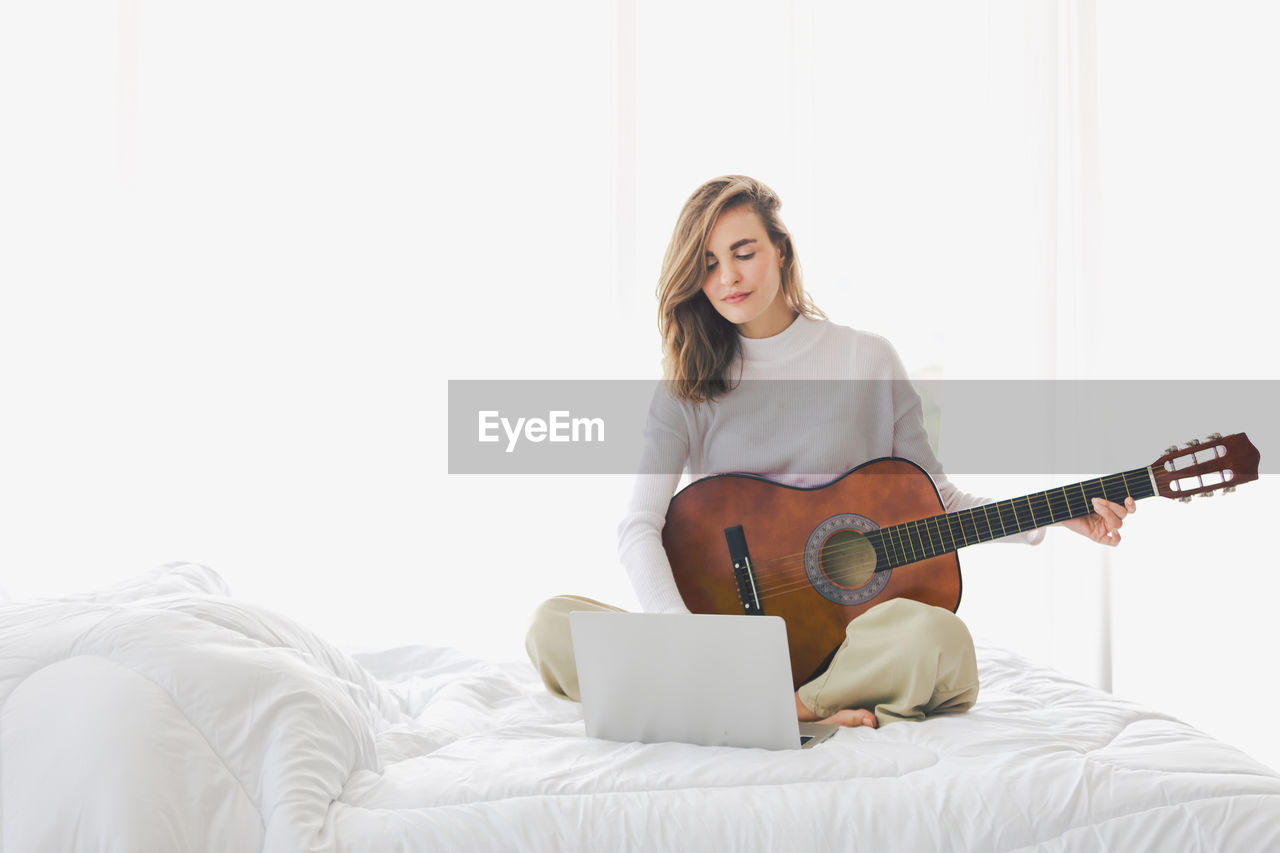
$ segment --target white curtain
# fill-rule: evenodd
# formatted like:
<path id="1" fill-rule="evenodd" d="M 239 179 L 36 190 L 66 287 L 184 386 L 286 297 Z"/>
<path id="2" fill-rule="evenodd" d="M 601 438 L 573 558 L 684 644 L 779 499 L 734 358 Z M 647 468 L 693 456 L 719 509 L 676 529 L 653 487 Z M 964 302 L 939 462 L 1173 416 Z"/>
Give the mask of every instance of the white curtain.
<path id="1" fill-rule="evenodd" d="M 240 594 L 283 609 L 343 643 L 429 642 L 518 657 L 526 613 L 543 597 L 568 590 L 635 606 L 612 546 L 627 477 L 449 477 L 444 410 L 448 379 L 653 377 L 659 369 L 652 286 L 677 209 L 698 182 L 729 171 L 755 174 L 779 190 L 813 296 L 835 321 L 887 335 L 916 376 L 941 379 L 1272 378 L 1277 215 L 1276 13 L 1263 3 L 1187 4 L 1069 0 L 878 3 L 557 0 L 551 4 L 229 2 L 207 7 L 128 1 L 0 6 L 0 277 L 0 583 L 15 597 L 80 589 L 176 558 L 210 563 Z M 1089 682 L 1161 706 L 1280 764 L 1278 743 L 1248 711 L 1223 728 L 1213 698 L 1187 684 L 1234 685 L 1247 708 L 1276 699 L 1250 681 L 1235 646 L 1275 643 L 1260 596 L 1223 593 L 1228 575 L 1265 585 L 1235 554 L 1263 563 L 1261 513 L 1277 501 L 1269 482 L 1191 509 L 1146 502 L 1114 553 L 1055 530 L 1041 549 L 996 546 L 967 553 L 964 615 L 974 629 Z M 964 488 L 1002 498 L 1056 484 L 1052 478 L 958 475 Z M 1229 570 L 1219 566 L 1222 541 L 1194 534 L 1230 530 Z M 1096 442 L 1125 427 L 1099 413 Z"/>

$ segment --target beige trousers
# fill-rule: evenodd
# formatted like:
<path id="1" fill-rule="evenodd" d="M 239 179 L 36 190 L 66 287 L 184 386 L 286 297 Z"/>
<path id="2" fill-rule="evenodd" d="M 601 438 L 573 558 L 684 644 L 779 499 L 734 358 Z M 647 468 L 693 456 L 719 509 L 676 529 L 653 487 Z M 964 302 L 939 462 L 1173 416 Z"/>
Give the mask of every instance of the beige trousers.
<path id="1" fill-rule="evenodd" d="M 871 709 L 881 725 L 904 720 L 922 720 L 928 715 L 971 708 L 978 694 L 976 658 L 971 635 L 963 622 L 950 611 L 907 599 L 891 599 L 872 608 L 848 624 L 846 637 L 826 671 L 797 691 L 801 703 L 822 718 L 845 708 Z M 576 610 L 622 611 L 618 608 L 577 596 L 559 596 L 543 602 L 534 613 L 526 639 L 526 650 L 550 692 L 578 702 L 580 696 L 568 614 Z"/>

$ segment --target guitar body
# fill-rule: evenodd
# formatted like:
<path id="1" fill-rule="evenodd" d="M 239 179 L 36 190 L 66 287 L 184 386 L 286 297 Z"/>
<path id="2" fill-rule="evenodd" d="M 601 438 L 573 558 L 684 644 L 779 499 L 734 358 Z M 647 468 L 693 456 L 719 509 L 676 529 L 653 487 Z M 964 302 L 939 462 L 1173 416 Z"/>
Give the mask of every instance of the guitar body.
<path id="1" fill-rule="evenodd" d="M 725 531 L 740 525 L 753 569 L 754 589 L 748 587 L 747 598 L 758 592 L 762 613 L 782 617 L 787 625 L 794 685 L 798 686 L 820 673 L 844 638 L 847 623 L 865 611 L 890 598 L 905 597 L 955 611 L 962 593 L 959 560 L 954 551 L 881 572 L 844 565 L 845 556 L 858 553 L 856 538 L 871 530 L 936 515 L 944 509 L 930 476 L 909 460 L 890 458 L 868 462 L 826 485 L 810 489 L 785 486 L 754 475 L 726 474 L 698 480 L 672 498 L 663 531 L 663 543 L 684 603 L 695 613 L 743 614 L 746 607 Z"/>

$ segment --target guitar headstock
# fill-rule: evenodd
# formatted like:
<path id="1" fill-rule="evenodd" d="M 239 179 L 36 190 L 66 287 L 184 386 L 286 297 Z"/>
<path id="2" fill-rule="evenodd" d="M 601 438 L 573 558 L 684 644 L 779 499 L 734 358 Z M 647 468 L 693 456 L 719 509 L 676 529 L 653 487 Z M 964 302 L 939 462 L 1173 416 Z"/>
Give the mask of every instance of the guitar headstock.
<path id="1" fill-rule="evenodd" d="M 1237 486 L 1257 479 L 1260 454 L 1243 432 L 1223 437 L 1217 432 L 1202 440 L 1194 439 L 1181 448 L 1173 446 L 1150 466 L 1160 496 L 1187 501 L 1194 495 L 1201 494 L 1210 497 L 1215 489 L 1221 488 L 1224 493 L 1234 491 Z"/>

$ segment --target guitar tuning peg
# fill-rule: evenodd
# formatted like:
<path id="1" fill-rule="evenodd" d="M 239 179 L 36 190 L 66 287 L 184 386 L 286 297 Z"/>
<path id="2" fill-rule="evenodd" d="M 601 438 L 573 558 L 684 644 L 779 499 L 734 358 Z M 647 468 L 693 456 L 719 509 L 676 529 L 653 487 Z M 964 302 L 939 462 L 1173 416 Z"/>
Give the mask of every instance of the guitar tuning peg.
<path id="1" fill-rule="evenodd" d="M 1223 494 L 1235 492 L 1237 487 L 1233 485 L 1231 486 L 1227 486 L 1223 488 L 1222 492 Z"/>
<path id="2" fill-rule="evenodd" d="M 1199 439 L 1192 439 L 1186 442 L 1187 447 L 1197 446 L 1201 443 Z"/>
<path id="3" fill-rule="evenodd" d="M 1192 499 L 1191 496 L 1186 496 L 1178 498 L 1179 502 L 1190 503 Z"/>
<path id="4" fill-rule="evenodd" d="M 1207 498 L 1214 496 L 1214 491 L 1212 490 L 1205 491 L 1207 492 L 1200 493 L 1200 497 Z"/>
<path id="5" fill-rule="evenodd" d="M 1165 452 L 1168 453 L 1176 453 L 1179 449 L 1176 444 L 1168 447 Z"/>
<path id="6" fill-rule="evenodd" d="M 1217 432 L 1212 432 L 1208 437 L 1209 440 L 1217 440 L 1223 437 L 1221 433 Z"/>

